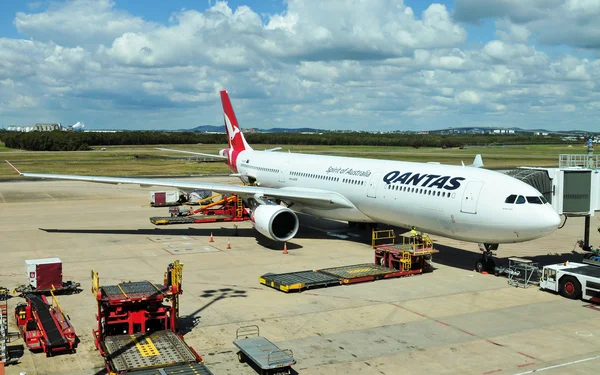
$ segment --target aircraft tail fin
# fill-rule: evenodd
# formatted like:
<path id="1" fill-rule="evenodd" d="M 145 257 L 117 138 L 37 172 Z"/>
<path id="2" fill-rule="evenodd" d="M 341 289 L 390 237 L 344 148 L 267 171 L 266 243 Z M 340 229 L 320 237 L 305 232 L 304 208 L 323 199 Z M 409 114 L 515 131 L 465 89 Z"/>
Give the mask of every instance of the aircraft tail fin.
<path id="1" fill-rule="evenodd" d="M 479 154 L 477 154 L 473 162 L 469 167 L 480 168 L 484 166 L 481 155 Z M 461 161 L 461 164 L 464 168 L 465 166 L 465 165 L 463 161 Z"/>
<path id="2" fill-rule="evenodd" d="M 224 121 L 230 149 L 234 152 L 238 153 L 245 150 L 253 150 L 246 141 L 239 126 L 230 100 L 226 90 L 222 90 L 220 93 L 224 114 Z"/>
<path id="3" fill-rule="evenodd" d="M 482 159 L 481 154 L 477 154 L 475 157 L 473 164 L 470 166 L 473 167 L 479 168 L 484 166 Z"/>

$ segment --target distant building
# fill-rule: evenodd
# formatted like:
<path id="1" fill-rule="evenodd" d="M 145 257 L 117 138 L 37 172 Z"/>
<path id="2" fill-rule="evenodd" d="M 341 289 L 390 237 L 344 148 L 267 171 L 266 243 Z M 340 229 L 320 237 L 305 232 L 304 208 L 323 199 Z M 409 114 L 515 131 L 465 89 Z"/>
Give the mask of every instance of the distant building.
<path id="1" fill-rule="evenodd" d="M 45 132 L 57 130 L 62 130 L 62 126 L 61 123 L 54 123 L 48 124 L 38 123 L 31 126 L 11 126 L 7 127 L 7 131 L 24 132 L 44 131 Z"/>

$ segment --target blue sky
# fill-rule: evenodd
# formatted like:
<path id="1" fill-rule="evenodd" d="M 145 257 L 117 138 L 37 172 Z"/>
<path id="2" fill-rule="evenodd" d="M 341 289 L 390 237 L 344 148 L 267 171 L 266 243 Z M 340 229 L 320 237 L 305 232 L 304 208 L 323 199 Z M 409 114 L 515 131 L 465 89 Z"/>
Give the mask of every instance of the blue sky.
<path id="1" fill-rule="evenodd" d="M 63 0 L 57 1 L 5 1 L 0 4 L 0 127 L 42 122 L 85 123 L 87 128 L 180 129 L 205 124 L 221 125 L 222 118 L 218 90 L 228 89 L 242 127 L 316 127 L 328 129 L 429 130 L 452 126 L 479 126 L 593 130 L 600 107 L 600 62 L 598 55 L 600 43 L 600 3 L 562 0 L 465 0 L 445 1 L 387 0 L 275 1 L 178 1 Z"/>

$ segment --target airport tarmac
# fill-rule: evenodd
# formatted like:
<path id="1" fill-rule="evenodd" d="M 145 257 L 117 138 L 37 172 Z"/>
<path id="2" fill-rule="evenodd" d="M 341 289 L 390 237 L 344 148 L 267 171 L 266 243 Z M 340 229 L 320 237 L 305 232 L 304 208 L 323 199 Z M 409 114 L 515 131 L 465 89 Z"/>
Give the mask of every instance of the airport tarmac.
<path id="1" fill-rule="evenodd" d="M 346 238 L 349 228 L 342 223 L 306 218 L 298 237 L 288 243 L 289 255 L 282 254 L 282 246 L 261 239 L 248 222 L 240 223 L 237 237 L 231 223 L 155 226 L 148 221 L 150 216 L 167 216 L 167 208 L 149 208 L 149 189 L 131 185 L 118 186 L 77 182 L 20 180 L 0 184 L 0 286 L 11 288 L 25 283 L 24 260 L 59 256 L 63 262 L 64 279 L 82 282 L 82 293 L 58 297 L 61 305 L 68 314 L 81 340 L 76 354 L 50 357 L 25 350 L 17 365 L 6 367 L 6 374 L 103 374 L 102 356 L 94 349 L 91 332 L 95 325 L 96 302 L 90 291 L 92 268 L 99 273 L 101 285 L 149 279 L 160 283 L 167 265 L 177 258 L 184 263 L 181 315 L 190 329 L 184 340 L 200 354 L 214 374 L 256 374 L 256 370 L 238 362 L 232 342 L 239 326 L 258 324 L 263 335 L 281 347 L 291 349 L 298 363 L 293 368 L 301 374 L 527 374 L 535 371 L 547 374 L 596 374 L 600 365 L 600 308 L 539 290 L 536 286 L 525 289 L 508 286 L 506 278 L 472 272 L 478 251 L 475 244 L 433 237 L 439 254 L 434 255 L 435 271 L 424 275 L 286 294 L 259 284 L 258 278 L 265 273 L 315 269 L 373 261 L 369 232 Z M 583 233 L 583 218 L 570 218 L 562 229 L 540 240 L 517 244 L 499 246 L 499 265 L 513 255 L 546 264 L 566 260 L 580 260 L 582 252 L 571 253 Z M 599 217 L 593 217 L 591 235 L 593 245 L 600 246 Z M 9 313 L 22 298 L 16 297 L 9 300 Z M 8 346 L 24 344 L 17 337 Z M 11 332 L 17 332 L 11 315 Z M 215 241 L 208 242 L 212 231 Z"/>

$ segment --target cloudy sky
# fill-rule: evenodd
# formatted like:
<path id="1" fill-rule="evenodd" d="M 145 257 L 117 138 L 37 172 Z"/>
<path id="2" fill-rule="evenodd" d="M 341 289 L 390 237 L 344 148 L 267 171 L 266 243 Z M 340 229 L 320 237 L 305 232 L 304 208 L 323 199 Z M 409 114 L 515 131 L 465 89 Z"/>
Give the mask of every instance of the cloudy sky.
<path id="1" fill-rule="evenodd" d="M 82 0 L 78 1 L 1 1 L 0 6 L 0 127 L 56 121 L 68 125 L 81 121 L 89 128 L 158 129 L 190 128 L 202 124 L 223 124 L 218 90 L 227 89 L 242 127 L 315 127 L 327 129 L 380 130 L 425 130 L 464 126 L 494 126 L 531 128 L 600 130 L 600 0 L 441 0 L 434 2 L 419 0 L 238 0 L 226 2 L 179 0 L 161 1 Z"/>

